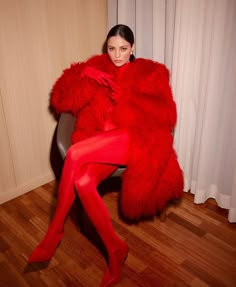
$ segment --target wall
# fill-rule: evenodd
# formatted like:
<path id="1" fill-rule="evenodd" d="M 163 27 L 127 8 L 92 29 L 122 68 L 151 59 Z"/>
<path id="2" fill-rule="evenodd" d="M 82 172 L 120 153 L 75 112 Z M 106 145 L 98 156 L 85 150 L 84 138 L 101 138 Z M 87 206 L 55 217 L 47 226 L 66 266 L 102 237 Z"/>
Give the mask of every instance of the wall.
<path id="1" fill-rule="evenodd" d="M 52 141 L 56 126 L 56 121 L 49 110 L 49 95 L 53 84 L 60 75 L 63 69 L 67 67 L 73 62 L 84 60 L 92 54 L 101 53 L 102 45 L 106 35 L 107 23 L 106 8 L 106 0 L 22 0 L 0 0 L 0 137 L 0 204 L 54 179 L 54 174 L 50 157 L 52 146 Z"/>

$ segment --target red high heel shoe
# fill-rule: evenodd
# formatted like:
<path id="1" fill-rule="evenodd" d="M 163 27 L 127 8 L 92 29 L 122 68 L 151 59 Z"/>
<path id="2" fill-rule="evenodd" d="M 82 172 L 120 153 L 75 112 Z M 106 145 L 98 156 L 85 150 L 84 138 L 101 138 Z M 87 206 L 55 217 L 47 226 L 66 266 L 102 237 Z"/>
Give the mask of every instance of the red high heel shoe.
<path id="1" fill-rule="evenodd" d="M 123 247 L 115 250 L 111 253 L 109 255 L 109 265 L 106 270 L 103 277 L 100 287 L 111 287 L 118 283 L 120 279 L 121 267 L 125 261 L 128 255 L 129 248 L 128 248 L 127 244 L 123 242 Z"/>
<path id="2" fill-rule="evenodd" d="M 64 232 L 61 233 L 52 235 L 51 233 L 49 238 L 49 235 L 47 235 L 45 237 L 41 242 L 35 249 L 30 257 L 29 256 L 28 262 L 32 263 L 33 262 L 45 262 L 50 260 L 54 253 L 64 234 Z"/>

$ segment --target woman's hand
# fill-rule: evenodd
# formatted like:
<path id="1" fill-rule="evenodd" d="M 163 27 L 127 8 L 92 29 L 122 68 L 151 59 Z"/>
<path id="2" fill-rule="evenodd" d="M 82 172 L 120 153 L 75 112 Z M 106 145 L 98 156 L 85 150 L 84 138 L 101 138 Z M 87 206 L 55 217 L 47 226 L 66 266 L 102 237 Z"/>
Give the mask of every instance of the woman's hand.
<path id="1" fill-rule="evenodd" d="M 114 78 L 113 76 L 107 73 L 101 71 L 92 67 L 88 66 L 86 66 L 83 70 L 81 74 L 81 78 L 88 77 L 94 80 L 100 85 L 102 85 L 109 88 L 111 90 L 111 94 L 112 98 L 115 98 L 118 91 L 118 85 L 115 83 Z"/>
<path id="2" fill-rule="evenodd" d="M 92 67 L 88 66 L 86 66 L 81 73 L 81 78 L 88 77 L 95 80 L 98 84 L 106 86 L 111 86 L 113 81 L 113 77 L 107 73 L 101 71 Z"/>

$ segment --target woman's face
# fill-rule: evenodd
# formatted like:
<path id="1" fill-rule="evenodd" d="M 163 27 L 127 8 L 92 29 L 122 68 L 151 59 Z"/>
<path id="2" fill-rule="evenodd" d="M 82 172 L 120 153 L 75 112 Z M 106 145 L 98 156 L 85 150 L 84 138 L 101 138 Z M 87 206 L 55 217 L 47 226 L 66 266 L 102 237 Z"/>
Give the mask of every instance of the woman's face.
<path id="1" fill-rule="evenodd" d="M 131 44 L 121 37 L 119 36 L 111 36 L 107 42 L 107 51 L 109 56 L 111 60 L 115 66 L 120 67 L 128 62 L 129 62 L 130 56 L 130 55 L 133 50 L 134 44 L 132 47 Z"/>

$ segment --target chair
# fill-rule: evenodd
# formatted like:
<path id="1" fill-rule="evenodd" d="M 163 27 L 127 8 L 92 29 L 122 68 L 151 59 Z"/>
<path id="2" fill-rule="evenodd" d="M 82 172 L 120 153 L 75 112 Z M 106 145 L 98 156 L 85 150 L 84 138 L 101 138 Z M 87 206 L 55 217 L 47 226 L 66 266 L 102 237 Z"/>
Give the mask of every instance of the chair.
<path id="1" fill-rule="evenodd" d="M 57 129 L 57 133 L 56 138 L 58 148 L 62 158 L 64 160 L 66 156 L 67 151 L 71 145 L 71 135 L 74 129 L 75 124 L 76 120 L 71 114 L 67 113 L 62 113 L 60 117 Z M 124 171 L 126 167 L 120 167 L 110 176 L 113 177 L 120 177 Z M 163 223 L 166 219 L 166 207 L 160 214 L 160 219 Z"/>
<path id="2" fill-rule="evenodd" d="M 63 160 L 65 159 L 67 151 L 71 145 L 71 135 L 74 129 L 75 124 L 76 120 L 75 117 L 68 113 L 62 113 L 59 120 L 57 130 L 56 139 L 58 148 L 61 156 Z M 125 169 L 125 167 L 120 167 L 110 176 L 115 177 L 121 176 Z"/>

